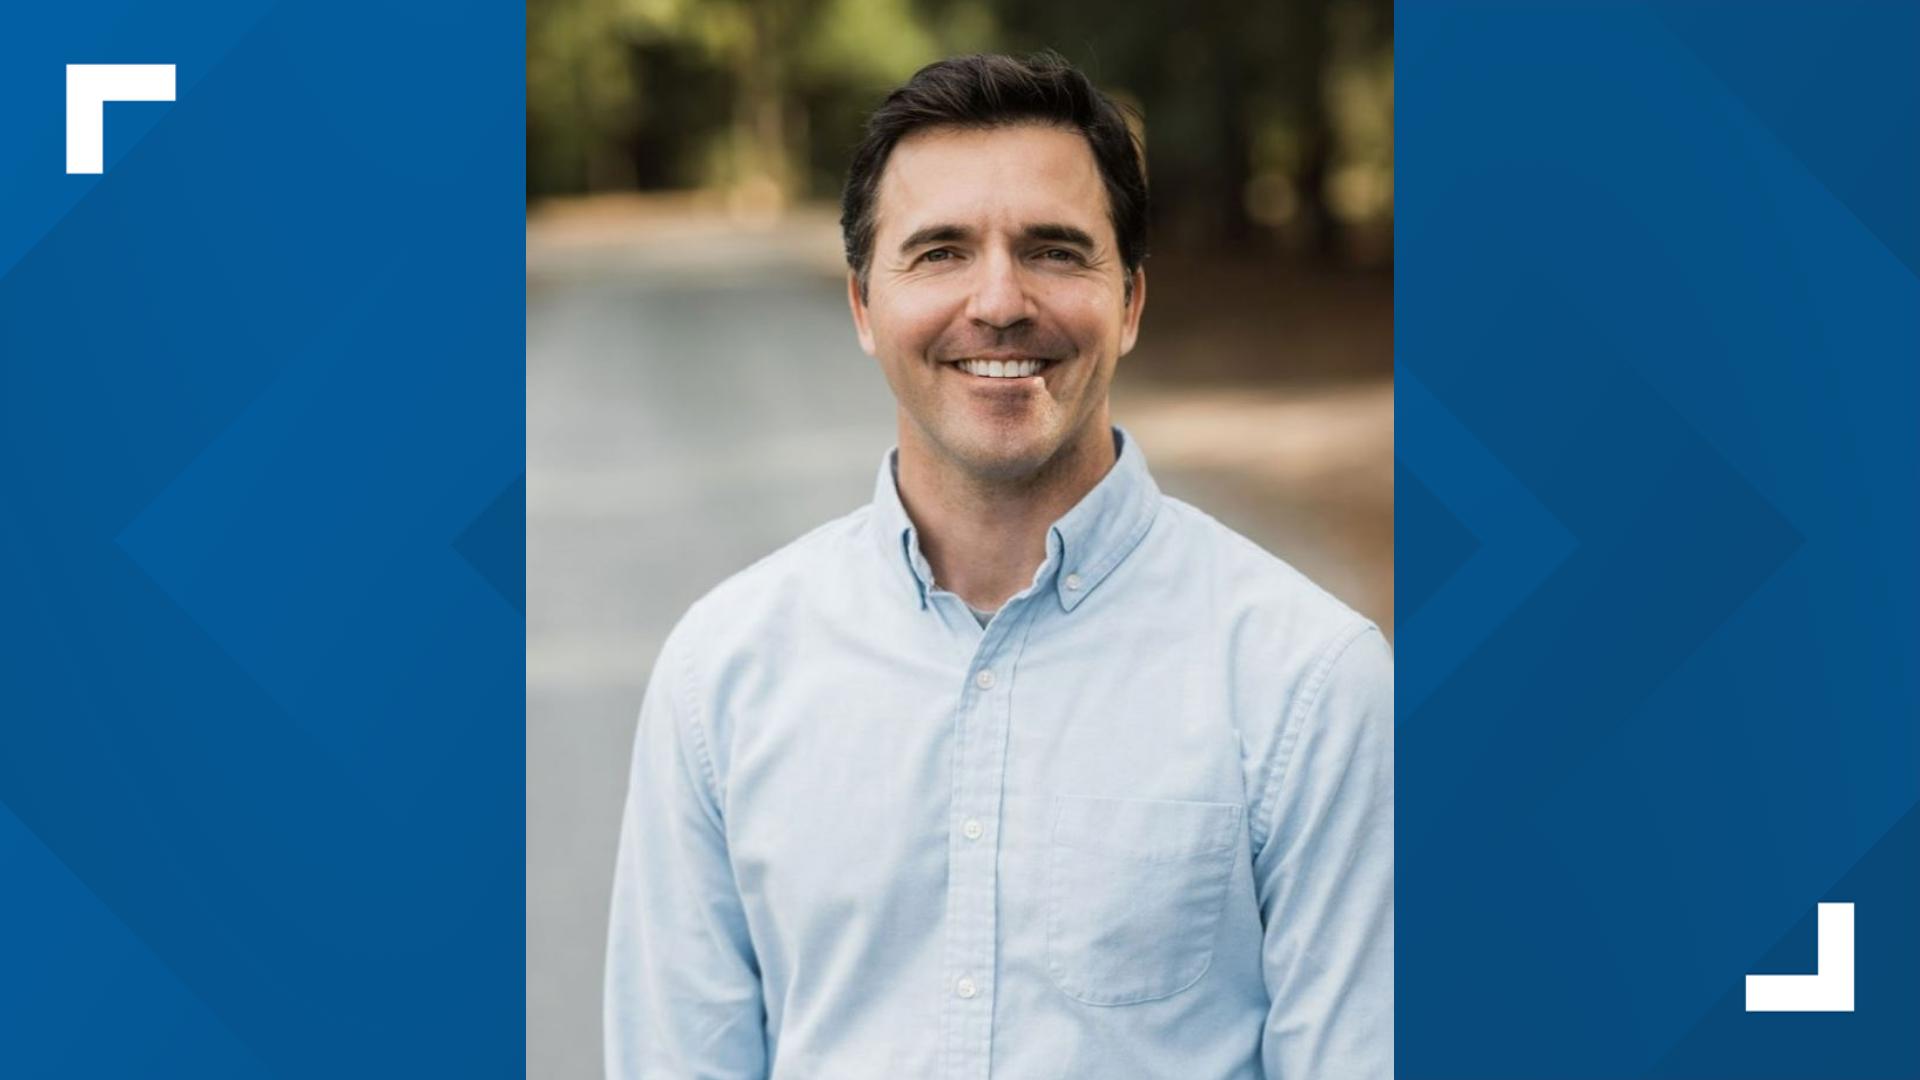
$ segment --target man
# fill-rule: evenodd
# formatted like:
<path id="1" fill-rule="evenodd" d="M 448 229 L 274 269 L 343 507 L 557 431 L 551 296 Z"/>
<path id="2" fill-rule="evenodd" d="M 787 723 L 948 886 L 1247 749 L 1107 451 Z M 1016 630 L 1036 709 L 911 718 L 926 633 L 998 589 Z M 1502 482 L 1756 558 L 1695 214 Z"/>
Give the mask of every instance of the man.
<path id="1" fill-rule="evenodd" d="M 1061 59 L 985 56 L 935 63 L 891 95 L 872 118 L 844 190 L 852 321 L 898 398 L 898 447 L 881 463 L 872 504 L 813 532 L 722 584 L 688 611 L 662 650 L 641 713 L 613 901 L 606 1004 L 608 1075 L 621 1078 L 1131 1078 L 1387 1078 L 1393 1069 L 1393 740 L 1391 655 L 1378 630 L 1272 556 L 1154 486 L 1140 448 L 1108 419 L 1108 383 L 1135 339 L 1145 301 L 1146 190 L 1136 145 L 1118 109 Z"/>

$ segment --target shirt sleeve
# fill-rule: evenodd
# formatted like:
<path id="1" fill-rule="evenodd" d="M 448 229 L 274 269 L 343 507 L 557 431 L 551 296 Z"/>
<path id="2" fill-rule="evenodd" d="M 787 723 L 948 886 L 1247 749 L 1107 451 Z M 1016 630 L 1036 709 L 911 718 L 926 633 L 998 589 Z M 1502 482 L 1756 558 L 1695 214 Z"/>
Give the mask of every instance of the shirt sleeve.
<path id="1" fill-rule="evenodd" d="M 1254 872 L 1264 929 L 1263 971 L 1271 1002 L 1263 1033 L 1262 1060 L 1267 1080 L 1390 1080 L 1394 1073 L 1394 735 L 1392 655 L 1380 631 L 1369 625 L 1333 644 L 1316 666 L 1291 710 L 1282 734 L 1282 754 L 1263 811 L 1270 832 L 1254 859 Z"/>
<path id="2" fill-rule="evenodd" d="M 609 1080 L 650 1080 L 668 1077 L 707 1080 L 757 1080 L 767 1075 L 764 1010 L 759 971 L 729 858 L 718 790 L 700 723 L 686 691 L 688 673 L 672 639 L 655 665 L 640 713 L 618 853 L 610 919 L 604 1005 L 605 1072 Z"/>

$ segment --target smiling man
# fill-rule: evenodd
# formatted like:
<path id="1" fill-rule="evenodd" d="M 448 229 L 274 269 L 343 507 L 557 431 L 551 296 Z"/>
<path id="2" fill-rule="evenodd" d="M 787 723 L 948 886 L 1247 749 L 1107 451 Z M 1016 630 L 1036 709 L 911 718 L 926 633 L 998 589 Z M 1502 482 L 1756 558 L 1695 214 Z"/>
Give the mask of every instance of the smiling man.
<path id="1" fill-rule="evenodd" d="M 931 65 L 889 96 L 871 119 L 846 183 L 843 211 L 853 324 L 897 399 L 898 445 L 881 461 L 872 502 L 729 578 L 689 610 L 662 649 L 642 708 L 613 898 L 605 1016 L 611 1078 L 1120 1078 L 1373 1080 L 1393 1075 L 1393 736 L 1391 655 L 1378 629 L 1246 539 L 1155 487 L 1140 447 L 1109 418 L 1108 386 L 1136 337 L 1146 299 L 1146 188 L 1137 145 L 1119 110 L 1072 67 L 1046 53 L 1029 60 L 977 55 Z"/>

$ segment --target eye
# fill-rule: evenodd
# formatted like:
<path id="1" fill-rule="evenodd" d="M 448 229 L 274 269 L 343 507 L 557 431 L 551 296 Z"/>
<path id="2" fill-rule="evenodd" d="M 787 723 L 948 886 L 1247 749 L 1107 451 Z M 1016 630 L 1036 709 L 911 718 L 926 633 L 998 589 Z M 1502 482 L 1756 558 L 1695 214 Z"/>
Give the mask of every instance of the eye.
<path id="1" fill-rule="evenodd" d="M 936 248 L 923 253 L 918 261 L 927 262 L 940 262 L 949 261 L 955 253 L 949 248 Z"/>
<path id="2" fill-rule="evenodd" d="M 1056 248 L 1050 248 L 1042 251 L 1042 258 L 1047 261 L 1077 263 L 1082 261 L 1078 253 L 1068 249 Z"/>

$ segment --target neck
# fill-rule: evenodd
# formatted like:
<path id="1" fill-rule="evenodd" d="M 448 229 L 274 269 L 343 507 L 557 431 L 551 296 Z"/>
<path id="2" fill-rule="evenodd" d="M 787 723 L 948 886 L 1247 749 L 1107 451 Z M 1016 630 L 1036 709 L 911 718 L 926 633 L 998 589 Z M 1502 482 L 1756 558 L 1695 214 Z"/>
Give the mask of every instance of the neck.
<path id="1" fill-rule="evenodd" d="M 937 584 L 976 609 L 995 609 L 1028 585 L 1046 556 L 1046 535 L 1052 524 L 1076 505 L 1110 471 L 1116 460 L 1111 429 L 1103 409 L 1086 431 L 1031 474 L 1011 478 L 978 476 L 930 448 L 902 415 L 898 475 L 899 492 Z"/>

